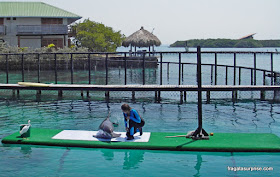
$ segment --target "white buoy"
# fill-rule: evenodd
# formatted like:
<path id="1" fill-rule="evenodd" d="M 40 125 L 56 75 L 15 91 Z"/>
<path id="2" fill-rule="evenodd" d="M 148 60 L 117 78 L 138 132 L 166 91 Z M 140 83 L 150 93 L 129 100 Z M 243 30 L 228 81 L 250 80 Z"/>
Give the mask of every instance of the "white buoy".
<path id="1" fill-rule="evenodd" d="M 21 136 L 22 135 L 27 132 L 30 128 L 31 127 L 30 120 L 28 121 L 28 125 L 27 123 L 20 131 Z"/>

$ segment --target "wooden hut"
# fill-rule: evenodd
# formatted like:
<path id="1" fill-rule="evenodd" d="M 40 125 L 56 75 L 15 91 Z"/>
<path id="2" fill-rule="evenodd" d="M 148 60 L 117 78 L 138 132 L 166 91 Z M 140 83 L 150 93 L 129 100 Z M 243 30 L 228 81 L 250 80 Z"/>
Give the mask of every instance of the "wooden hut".
<path id="1" fill-rule="evenodd" d="M 142 27 L 141 28 L 141 29 L 135 32 L 131 35 L 129 36 L 123 41 L 122 46 L 127 47 L 131 47 L 130 51 L 132 51 L 132 47 L 134 46 L 136 53 L 136 47 L 149 47 L 149 53 L 150 51 L 150 47 L 152 46 L 154 52 L 154 46 L 159 46 L 161 45 L 161 41 L 153 34 L 146 30 Z"/>

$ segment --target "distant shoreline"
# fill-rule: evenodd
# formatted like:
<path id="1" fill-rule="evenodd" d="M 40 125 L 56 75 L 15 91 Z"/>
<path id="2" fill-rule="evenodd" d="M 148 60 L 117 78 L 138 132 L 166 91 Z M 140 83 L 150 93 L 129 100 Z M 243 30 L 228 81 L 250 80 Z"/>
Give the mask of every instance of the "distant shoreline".
<path id="1" fill-rule="evenodd" d="M 280 40 L 264 40 L 244 39 L 240 40 L 224 39 L 192 39 L 194 40 L 177 41 L 169 46 L 172 47 L 195 47 L 200 46 L 206 48 L 254 48 L 273 47 L 280 47 Z"/>

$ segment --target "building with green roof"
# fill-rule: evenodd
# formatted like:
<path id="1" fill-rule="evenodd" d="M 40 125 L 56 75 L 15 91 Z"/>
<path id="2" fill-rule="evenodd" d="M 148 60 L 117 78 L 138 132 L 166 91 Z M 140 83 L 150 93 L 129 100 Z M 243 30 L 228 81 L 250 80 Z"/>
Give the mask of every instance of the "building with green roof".
<path id="1" fill-rule="evenodd" d="M 62 48 L 69 45 L 70 41 L 68 31 L 68 25 L 83 17 L 67 11 L 42 2 L 0 2 L 0 41 L 4 41 L 13 46 L 24 47 L 38 48 L 46 46 L 50 44 L 55 44 L 56 47 Z"/>

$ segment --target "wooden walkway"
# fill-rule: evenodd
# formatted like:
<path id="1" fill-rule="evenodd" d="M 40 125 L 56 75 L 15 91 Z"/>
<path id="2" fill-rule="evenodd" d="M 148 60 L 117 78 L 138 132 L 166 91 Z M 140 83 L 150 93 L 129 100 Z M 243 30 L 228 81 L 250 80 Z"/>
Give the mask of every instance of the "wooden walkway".
<path id="1" fill-rule="evenodd" d="M 47 86 L 25 86 L 17 84 L 0 84 L 0 89 L 21 90 L 67 90 L 94 91 L 198 91 L 198 86 L 196 85 L 99 85 L 77 84 L 50 84 L 46 87 Z M 280 90 L 280 86 L 252 85 L 203 85 L 201 89 L 201 91 L 261 91 L 276 90 Z"/>

